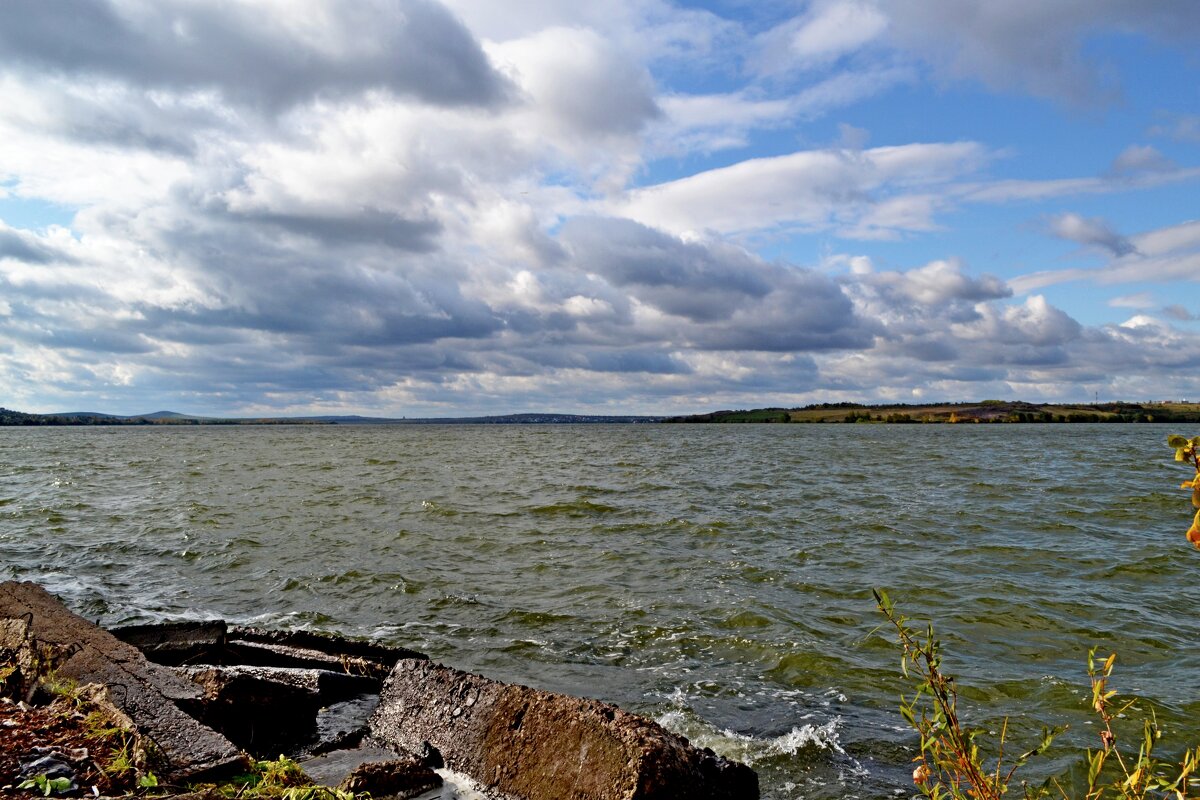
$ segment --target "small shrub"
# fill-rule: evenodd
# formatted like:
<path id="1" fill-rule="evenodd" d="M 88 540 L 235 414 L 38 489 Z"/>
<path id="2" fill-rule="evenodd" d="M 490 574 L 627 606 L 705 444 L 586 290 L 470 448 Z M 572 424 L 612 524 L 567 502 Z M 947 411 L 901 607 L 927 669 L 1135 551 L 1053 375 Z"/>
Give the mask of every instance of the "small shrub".
<path id="1" fill-rule="evenodd" d="M 920 750 L 912 779 L 922 794 L 932 800 L 999 800 L 1009 795 L 1017 771 L 1032 758 L 1045 752 L 1064 728 L 1043 728 L 1041 741 L 1006 764 L 1007 718 L 994 748 L 988 746 L 981 730 L 965 727 L 959 718 L 954 678 L 942 673 L 940 645 L 930 624 L 921 634 L 911 628 L 908 619 L 898 614 L 884 591 L 873 591 L 879 609 L 898 632 L 902 652 L 902 673 L 916 685 L 913 695 L 901 699 L 900 713 L 920 736 Z M 1186 751 L 1177 764 L 1156 759 L 1153 752 L 1162 735 L 1153 712 L 1137 724 L 1134 701 L 1117 702 L 1117 692 L 1109 687 L 1115 654 L 1098 663 L 1093 649 L 1088 656 L 1088 672 L 1091 683 L 1091 709 L 1101 718 L 1101 749 L 1086 751 L 1087 779 L 1083 800 L 1144 800 L 1148 798 L 1183 800 L 1200 797 L 1200 746 Z M 1080 796 L 1053 777 L 1036 787 L 1021 781 L 1021 795 L 1025 798 L 1059 797 L 1070 800 Z M 1120 751 L 1114 721 L 1128 716 L 1140 733 L 1132 739 L 1139 742 L 1137 753 Z"/>
<path id="2" fill-rule="evenodd" d="M 1192 504 L 1196 510 L 1191 527 L 1187 531 L 1187 538 L 1195 547 L 1200 548 L 1200 457 L 1197 452 L 1200 448 L 1200 436 L 1189 439 L 1180 435 L 1170 435 L 1168 439 L 1168 446 L 1175 448 L 1175 461 L 1189 464 L 1196 470 L 1191 480 L 1182 483 L 1180 488 L 1192 490 Z"/>

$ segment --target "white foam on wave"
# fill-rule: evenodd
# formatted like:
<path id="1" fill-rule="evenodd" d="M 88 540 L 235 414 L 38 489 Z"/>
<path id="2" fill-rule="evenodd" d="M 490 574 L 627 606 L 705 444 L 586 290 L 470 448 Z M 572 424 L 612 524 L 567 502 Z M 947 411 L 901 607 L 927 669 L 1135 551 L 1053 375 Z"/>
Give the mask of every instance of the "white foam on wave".
<path id="1" fill-rule="evenodd" d="M 443 779 L 444 783 L 441 787 L 419 795 L 415 800 L 493 800 L 492 796 L 486 794 L 481 786 L 466 775 L 447 769 L 443 768 L 435 770 Z"/>
<path id="2" fill-rule="evenodd" d="M 691 712 L 683 709 L 672 709 L 659 716 L 656 721 L 668 730 L 685 736 L 696 746 L 711 749 L 720 755 L 740 761 L 750 766 L 762 760 L 780 756 L 793 756 L 806 748 L 831 751 L 846 756 L 839 739 L 840 717 L 836 717 L 822 724 L 808 723 L 794 727 L 788 732 L 776 737 L 760 738 L 712 726 Z"/>

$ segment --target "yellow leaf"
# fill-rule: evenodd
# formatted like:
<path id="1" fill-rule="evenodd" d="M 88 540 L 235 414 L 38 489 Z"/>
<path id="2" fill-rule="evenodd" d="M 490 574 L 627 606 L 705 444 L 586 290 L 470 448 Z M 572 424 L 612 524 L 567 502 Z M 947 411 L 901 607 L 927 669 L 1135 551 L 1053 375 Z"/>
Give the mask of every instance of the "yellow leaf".
<path id="1" fill-rule="evenodd" d="M 1181 484 L 1180 488 L 1185 489 L 1194 488 L 1194 480 L 1192 481 L 1186 481 Z"/>

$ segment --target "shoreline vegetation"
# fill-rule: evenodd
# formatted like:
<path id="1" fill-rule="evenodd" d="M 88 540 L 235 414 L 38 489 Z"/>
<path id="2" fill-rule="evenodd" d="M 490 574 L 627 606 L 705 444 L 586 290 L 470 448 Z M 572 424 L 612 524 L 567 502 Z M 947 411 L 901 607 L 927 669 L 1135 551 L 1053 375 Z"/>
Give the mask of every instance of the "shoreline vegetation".
<path id="1" fill-rule="evenodd" d="M 662 421 L 671 423 L 815 423 L 908 424 L 1045 423 L 1200 423 L 1200 403 L 1166 401 L 1138 403 L 1120 401 L 1090 404 L 1038 404 L 1019 401 L 984 400 L 979 402 L 868 405 L 848 402 L 815 404 L 797 408 L 769 408 L 746 410 L 726 410 L 697 415 L 670 417 Z"/>

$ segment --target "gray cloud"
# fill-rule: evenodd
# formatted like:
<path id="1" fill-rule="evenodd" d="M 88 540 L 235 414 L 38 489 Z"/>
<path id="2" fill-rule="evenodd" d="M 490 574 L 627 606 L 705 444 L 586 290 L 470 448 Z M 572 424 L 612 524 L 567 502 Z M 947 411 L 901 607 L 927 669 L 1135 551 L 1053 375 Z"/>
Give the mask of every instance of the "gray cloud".
<path id="1" fill-rule="evenodd" d="M 1115 158 L 1109 170 L 1110 175 L 1116 177 L 1123 177 L 1134 176 L 1140 173 L 1169 172 L 1179 169 L 1178 165 L 1152 146 L 1142 145 L 1130 145 Z"/>
<path id="2" fill-rule="evenodd" d="M 560 234 L 572 252 L 573 264 L 580 271 L 597 274 L 641 302 L 681 319 L 671 325 L 671 340 L 685 346 L 711 350 L 802 351 L 863 347 L 870 343 L 875 326 L 857 316 L 850 300 L 834 280 L 809 270 L 765 262 L 738 247 L 722 242 L 689 242 L 629 220 L 593 217 L 571 219 Z"/>
<path id="3" fill-rule="evenodd" d="M 1193 0 L 1058 0 L 1049 3 L 1042 0 L 896 0 L 880 5 L 891 15 L 891 32 L 898 43 L 957 78 L 978 78 L 993 88 L 1025 90 L 1033 94 L 1080 104 L 1112 99 L 1120 92 L 1116 85 L 1097 82 L 1102 73 L 1084 52 L 1083 43 L 1092 34 L 1114 29 L 1139 33 L 1188 48 L 1200 34 L 1200 15 Z"/>
<path id="4" fill-rule="evenodd" d="M 694 321 L 710 321 L 728 318 L 738 308 L 771 292 L 772 286 L 762 263 L 744 251 L 728 245 L 707 246 L 687 243 L 669 235 L 629 220 L 606 218 L 576 218 L 565 223 L 561 237 L 573 250 L 576 265 L 583 271 L 599 273 L 615 286 L 629 289 L 634 295 L 668 313 L 686 317 Z"/>
<path id="5" fill-rule="evenodd" d="M 259 224 L 271 226 L 290 233 L 332 244 L 357 244 L 380 245 L 411 252 L 429 252 L 436 249 L 435 238 L 442 226 L 434 219 L 411 220 L 377 209 L 365 208 L 356 210 L 353 214 L 336 216 L 330 215 L 269 212 L 256 212 L 232 215 L 238 220 L 251 225 Z"/>
<path id="6" fill-rule="evenodd" d="M 1170 318 L 1179 321 L 1192 321 L 1200 319 L 1200 315 L 1194 314 L 1183 306 L 1177 304 L 1173 304 L 1162 308 L 1163 313 Z"/>
<path id="7" fill-rule="evenodd" d="M 1051 218 L 1047 221 L 1047 230 L 1053 236 L 1087 246 L 1097 247 L 1119 257 L 1136 252 L 1136 248 L 1128 239 L 1114 231 L 1105 220 L 1098 218 L 1086 218 L 1074 213 L 1064 213 Z"/>
<path id="8" fill-rule="evenodd" d="M 378 87 L 443 105 L 487 105 L 497 103 L 507 93 L 506 82 L 491 69 L 477 42 L 443 6 L 431 0 L 354 0 L 337 3 L 319 30 L 304 31 L 298 20 L 282 20 L 248 7 L 192 3 L 98 0 L 91 2 L 12 0 L 4 8 L 4 25 L 0 27 L 0 56 L 8 62 L 70 75 L 99 75 L 141 86 L 185 91 L 215 89 L 231 100 L 268 108 L 281 108 L 324 95 L 344 95 Z"/>
<path id="9" fill-rule="evenodd" d="M 19 261 L 32 264 L 45 264 L 54 261 L 70 260 L 69 256 L 58 249 L 46 244 L 33 235 L 9 228 L 0 221 L 0 259 L 10 258 Z"/>
<path id="10" fill-rule="evenodd" d="M 1170 138 L 1178 141 L 1194 143 L 1200 143 L 1200 114 L 1166 114 L 1164 122 L 1151 127 L 1149 131 L 1150 135 Z"/>

